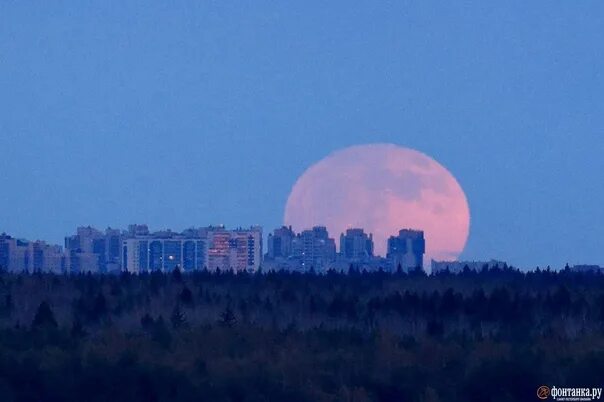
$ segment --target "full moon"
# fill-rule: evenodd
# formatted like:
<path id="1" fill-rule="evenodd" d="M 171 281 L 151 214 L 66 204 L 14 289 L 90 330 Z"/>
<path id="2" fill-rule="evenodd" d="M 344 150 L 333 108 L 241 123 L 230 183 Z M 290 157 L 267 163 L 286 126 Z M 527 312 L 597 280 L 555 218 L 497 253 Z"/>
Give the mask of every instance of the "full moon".
<path id="1" fill-rule="evenodd" d="M 423 230 L 426 242 L 425 266 L 431 260 L 453 260 L 458 258 L 465 246 L 469 234 L 470 216 L 468 203 L 463 190 L 455 178 L 447 169 L 430 157 L 418 151 L 390 144 L 372 144 L 349 147 L 335 152 L 308 168 L 296 182 L 288 198 L 283 222 L 298 232 L 318 225 L 325 226 L 339 245 L 339 235 L 349 228 L 362 228 L 368 233 L 373 233 L 375 254 L 385 256 L 388 238 L 404 228 Z"/>

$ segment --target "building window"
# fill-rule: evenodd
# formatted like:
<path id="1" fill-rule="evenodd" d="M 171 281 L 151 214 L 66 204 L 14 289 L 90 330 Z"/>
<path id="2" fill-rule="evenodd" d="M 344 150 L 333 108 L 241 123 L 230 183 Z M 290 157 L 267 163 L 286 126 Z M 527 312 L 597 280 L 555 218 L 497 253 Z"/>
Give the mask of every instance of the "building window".
<path id="1" fill-rule="evenodd" d="M 183 269 L 186 271 L 194 270 L 196 262 L 195 257 L 195 249 L 196 249 L 194 241 L 185 241 L 183 245 Z"/>
<path id="2" fill-rule="evenodd" d="M 139 271 L 142 272 L 147 272 L 149 269 L 149 245 L 148 241 L 140 241 L 139 244 Z"/>
<path id="3" fill-rule="evenodd" d="M 150 270 L 154 271 L 158 270 L 162 270 L 163 266 L 163 246 L 161 241 L 154 241 L 150 243 L 149 250 L 149 256 Z"/>
<path id="4" fill-rule="evenodd" d="M 128 270 L 128 249 L 127 245 L 124 245 L 123 248 L 123 270 L 126 271 Z"/>
<path id="5" fill-rule="evenodd" d="M 205 253 L 206 255 L 205 249 L 206 243 L 203 241 L 197 241 L 197 252 L 196 265 L 197 269 L 201 269 L 205 268 Z"/>
<path id="6" fill-rule="evenodd" d="M 172 240 L 166 240 L 164 243 L 164 269 L 167 271 L 171 271 L 178 267 L 182 269 L 182 259 L 181 255 L 182 251 L 181 249 L 182 245 L 182 241 Z"/>

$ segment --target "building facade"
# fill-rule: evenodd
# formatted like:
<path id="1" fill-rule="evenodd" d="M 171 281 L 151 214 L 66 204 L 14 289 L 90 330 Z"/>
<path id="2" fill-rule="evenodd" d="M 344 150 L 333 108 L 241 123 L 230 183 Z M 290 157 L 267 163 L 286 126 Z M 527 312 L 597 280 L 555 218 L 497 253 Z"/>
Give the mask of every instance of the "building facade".
<path id="1" fill-rule="evenodd" d="M 570 271 L 589 273 L 587 272 L 596 273 L 604 273 L 604 267 L 600 267 L 599 265 L 593 265 L 581 264 L 579 265 L 575 265 L 569 269 L 572 270 Z"/>
<path id="2" fill-rule="evenodd" d="M 188 271 L 205 268 L 205 263 L 206 243 L 204 239 L 184 238 L 182 236 L 164 237 L 155 237 L 149 236 L 147 237 L 130 238 L 122 241 L 122 252 L 123 256 L 122 265 L 123 270 L 134 273 L 138 273 L 155 271 L 168 272 L 177 268 Z"/>
<path id="3" fill-rule="evenodd" d="M 335 240 L 330 237 L 325 226 L 317 226 L 297 234 L 289 227 L 285 226 L 274 230 L 268 237 L 268 251 L 263 265 L 269 270 L 284 270 L 305 272 L 312 269 L 318 273 L 324 272 L 330 269 L 334 269 L 338 271 L 346 271 L 352 268 L 371 271 L 386 267 L 384 258 L 376 257 L 373 253 L 374 248 L 373 235 L 365 233 L 363 229 L 350 229 L 340 235 L 340 253 L 336 252 Z"/>
<path id="4" fill-rule="evenodd" d="M 13 238 L 3 233 L 0 237 L 0 269 L 15 273 L 26 272 L 46 272 L 61 273 L 65 272 L 65 258 L 63 250 L 60 246 L 54 245 L 50 245 L 43 241 L 31 241 Z"/>
<path id="5" fill-rule="evenodd" d="M 267 258 L 272 260 L 291 257 L 293 252 L 293 243 L 295 235 L 291 227 L 284 226 L 274 230 L 273 233 L 269 234 L 267 244 L 268 247 Z"/>
<path id="6" fill-rule="evenodd" d="M 387 250 L 387 255 L 388 265 L 391 271 L 397 270 L 400 266 L 402 270 L 407 272 L 416 269 L 423 269 L 423 256 L 425 253 L 425 245 L 424 232 L 419 230 L 406 229 L 402 229 L 397 236 L 393 236 L 388 239 Z"/>
<path id="7" fill-rule="evenodd" d="M 336 251 L 335 240 L 329 237 L 326 227 L 320 226 L 316 226 L 311 229 L 303 231 L 294 238 L 292 242 L 292 257 L 299 265 L 300 271 L 308 271 L 313 269 L 319 273 L 330 268 L 330 265 L 334 263 L 336 259 Z"/>
<path id="8" fill-rule="evenodd" d="M 224 270 L 232 270 L 236 272 L 247 271 L 256 271 L 261 268 L 262 260 L 262 228 L 257 225 L 248 229 L 239 228 L 234 230 L 227 230 L 223 227 L 211 228 L 207 231 L 207 267 L 211 270 L 219 269 Z"/>
<path id="9" fill-rule="evenodd" d="M 367 235 L 363 229 L 357 228 L 347 229 L 346 234 L 342 233 L 340 236 L 340 254 L 342 258 L 352 263 L 357 262 L 369 261 L 373 255 L 374 246 L 372 234 Z"/>
<path id="10" fill-rule="evenodd" d="M 71 273 L 90 272 L 96 273 L 99 272 L 120 272 L 122 259 L 121 252 L 121 246 L 122 240 L 126 235 L 117 229 L 107 228 L 104 232 L 88 226 L 77 228 L 76 234 L 65 238 L 66 270 Z"/>
<path id="11" fill-rule="evenodd" d="M 190 229 L 182 233 L 160 232 L 128 238 L 122 241 L 122 264 L 123 270 L 136 273 L 155 271 L 169 272 L 177 268 L 186 271 L 206 269 L 213 270 L 255 271 L 260 268 L 262 261 L 262 230 L 259 226 L 246 229 L 227 230 L 223 227 L 208 227 L 199 229 Z"/>

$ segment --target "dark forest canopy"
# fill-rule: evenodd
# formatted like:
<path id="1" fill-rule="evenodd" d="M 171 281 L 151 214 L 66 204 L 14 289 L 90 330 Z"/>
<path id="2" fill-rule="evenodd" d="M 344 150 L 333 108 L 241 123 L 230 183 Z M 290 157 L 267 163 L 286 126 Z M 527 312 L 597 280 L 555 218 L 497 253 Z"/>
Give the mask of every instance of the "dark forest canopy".
<path id="1" fill-rule="evenodd" d="M 207 272 L 107 276 L 97 275 L 60 276 L 49 274 L 0 274 L 0 401 L 285 401 L 532 401 L 539 385 L 601 387 L 604 370 L 604 274 L 540 271 L 524 273 L 510 268 L 427 276 L 421 272 L 401 273 L 330 272 L 324 275 L 277 272 L 258 274 L 211 273 Z"/>

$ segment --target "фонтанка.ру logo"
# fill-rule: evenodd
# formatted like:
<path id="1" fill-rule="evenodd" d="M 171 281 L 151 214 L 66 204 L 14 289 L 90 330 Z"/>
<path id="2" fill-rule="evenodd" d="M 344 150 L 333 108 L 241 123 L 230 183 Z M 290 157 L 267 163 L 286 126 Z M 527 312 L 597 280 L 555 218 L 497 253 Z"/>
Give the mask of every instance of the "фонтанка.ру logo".
<path id="1" fill-rule="evenodd" d="M 556 401 L 587 401 L 600 400 L 602 395 L 602 388 L 584 388 L 580 387 L 576 388 L 563 388 L 554 386 L 550 387 L 544 385 L 539 387 L 537 390 L 537 397 L 541 400 L 546 400 L 550 398 Z"/>

